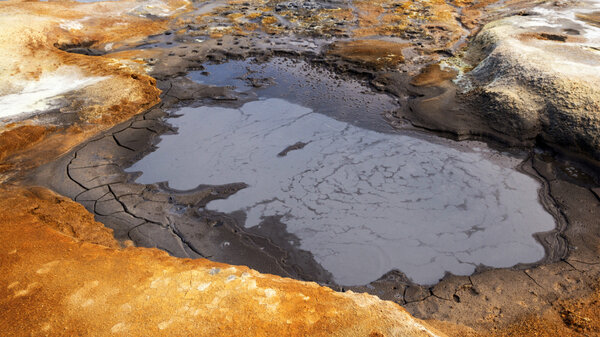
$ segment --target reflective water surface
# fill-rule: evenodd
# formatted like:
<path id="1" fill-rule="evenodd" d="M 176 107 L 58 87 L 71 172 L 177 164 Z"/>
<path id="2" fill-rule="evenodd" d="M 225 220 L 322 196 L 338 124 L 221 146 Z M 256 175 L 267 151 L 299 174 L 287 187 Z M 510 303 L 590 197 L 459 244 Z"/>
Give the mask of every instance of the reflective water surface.
<path id="1" fill-rule="evenodd" d="M 235 60 L 219 64 L 204 64 L 205 70 L 190 72 L 188 77 L 199 83 L 221 86 L 233 86 L 237 92 L 255 91 L 260 97 L 279 98 L 307 107 L 336 119 L 366 128 L 384 132 L 395 131 L 381 115 L 386 112 L 395 110 L 397 106 L 396 100 L 390 96 L 369 90 L 362 82 L 354 79 L 340 77 L 331 71 L 302 61 L 275 57 L 271 60 L 263 63 L 252 62 L 254 60 Z"/>
<path id="2" fill-rule="evenodd" d="M 342 285 L 357 285 L 371 282 L 392 269 L 399 269 L 415 282 L 423 284 L 436 283 L 446 271 L 460 275 L 471 274 L 477 265 L 504 267 L 536 261 L 544 257 L 544 249 L 531 234 L 554 229 L 554 220 L 538 201 L 538 181 L 514 169 L 520 160 L 505 156 L 478 143 L 476 148 L 452 145 L 450 141 L 392 133 L 381 133 L 338 120 L 282 99 L 270 98 L 247 103 L 238 109 L 215 107 L 183 108 L 177 111 L 181 116 L 168 121 L 178 128 L 178 134 L 162 136 L 157 150 L 133 165 L 128 171 L 143 171 L 137 182 L 144 183 L 167 181 L 172 188 L 186 190 L 201 184 L 225 184 L 243 181 L 250 186 L 225 199 L 210 202 L 206 208 L 227 213 L 240 210 L 247 214 L 246 227 L 258 226 L 265 217 L 277 216 L 300 241 L 300 248 L 312 252 L 319 263 L 333 275 L 336 282 Z"/>

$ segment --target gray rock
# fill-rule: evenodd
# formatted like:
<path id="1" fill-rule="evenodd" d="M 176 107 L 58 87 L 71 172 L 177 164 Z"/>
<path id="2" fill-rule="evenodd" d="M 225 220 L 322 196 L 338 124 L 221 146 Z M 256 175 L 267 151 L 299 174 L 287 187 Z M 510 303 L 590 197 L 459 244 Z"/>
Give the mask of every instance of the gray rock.
<path id="1" fill-rule="evenodd" d="M 516 16 L 493 22 L 485 26 L 471 44 L 464 59 L 475 67 L 456 81 L 462 91 L 463 97 L 474 100 L 475 112 L 495 131 L 525 141 L 541 137 L 545 142 L 558 147 L 590 155 L 596 159 L 600 159 L 600 53 L 589 47 L 600 44 L 594 33 L 583 34 L 576 39 L 550 39 L 546 36 L 554 36 L 577 22 L 562 22 L 558 26 L 551 15 L 537 18 Z"/>

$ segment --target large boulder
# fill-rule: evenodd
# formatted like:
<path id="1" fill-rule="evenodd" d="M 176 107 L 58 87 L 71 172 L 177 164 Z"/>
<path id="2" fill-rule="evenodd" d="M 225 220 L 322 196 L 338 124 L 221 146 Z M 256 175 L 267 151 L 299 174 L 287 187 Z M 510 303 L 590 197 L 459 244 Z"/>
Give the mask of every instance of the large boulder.
<path id="1" fill-rule="evenodd" d="M 510 17 L 487 24 L 470 45 L 463 59 L 475 68 L 457 78 L 460 95 L 465 102 L 470 101 L 474 112 L 494 131 L 524 142 L 540 138 L 545 142 L 555 146 L 590 155 L 600 160 L 600 29 L 589 18 L 596 14 L 581 7 L 575 9 L 550 7 L 535 9 L 527 15 Z"/>

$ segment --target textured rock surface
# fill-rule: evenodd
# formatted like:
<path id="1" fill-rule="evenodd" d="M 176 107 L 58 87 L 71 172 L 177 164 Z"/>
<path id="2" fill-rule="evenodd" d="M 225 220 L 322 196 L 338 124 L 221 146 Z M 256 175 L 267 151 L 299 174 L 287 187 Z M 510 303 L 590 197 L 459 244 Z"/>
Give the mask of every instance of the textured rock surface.
<path id="1" fill-rule="evenodd" d="M 160 90 L 156 88 L 154 79 L 146 75 L 143 65 L 126 59 L 71 53 L 64 51 L 71 48 L 90 47 L 109 49 L 124 43 L 135 41 L 166 28 L 167 20 L 152 20 L 144 16 L 175 13 L 175 8 L 185 6 L 186 2 L 157 3 L 152 7 L 133 1 L 86 4 L 57 2 L 44 3 L 18 2 L 2 2 L 0 6 L 0 113 L 4 123 L 0 127 L 1 156 L 4 160 L 2 167 L 5 179 L 11 169 L 32 167 L 57 157 L 83 140 L 115 124 L 145 110 L 159 101 Z M 47 146 L 42 157 L 37 152 L 23 153 L 34 144 L 44 139 Z M 23 119 L 32 113 L 42 111 L 52 112 L 43 118 Z M 31 134 L 33 127 L 37 129 L 33 138 L 22 134 Z M 21 129 L 17 132 L 6 132 L 17 128 Z M 18 158 L 11 158 L 19 152 Z"/>
<path id="2" fill-rule="evenodd" d="M 464 59 L 476 67 L 457 82 L 468 99 L 472 100 L 475 110 L 490 127 L 497 132 L 523 141 L 532 140 L 540 136 L 548 143 L 591 155 L 596 159 L 600 159 L 600 52 L 600 29 L 583 20 L 590 17 L 576 15 L 590 10 L 589 5 L 582 1 L 576 8 L 541 7 L 534 9 L 529 16 L 515 16 L 487 24 L 470 45 Z"/>
<path id="3" fill-rule="evenodd" d="M 81 206 L 44 189 L 12 189 L 1 191 L 5 197 L 0 202 L 0 231 L 5 242 L 0 249 L 0 325 L 5 335 L 86 335 L 103 336 L 112 335 L 179 336 L 183 335 L 258 336 L 288 335 L 333 336 L 442 336 L 411 316 L 399 306 L 367 294 L 339 293 L 314 283 L 302 282 L 259 273 L 245 267 L 220 264 L 203 259 L 176 259 L 157 249 L 134 248 L 120 249 L 111 232 L 98 222 Z"/>

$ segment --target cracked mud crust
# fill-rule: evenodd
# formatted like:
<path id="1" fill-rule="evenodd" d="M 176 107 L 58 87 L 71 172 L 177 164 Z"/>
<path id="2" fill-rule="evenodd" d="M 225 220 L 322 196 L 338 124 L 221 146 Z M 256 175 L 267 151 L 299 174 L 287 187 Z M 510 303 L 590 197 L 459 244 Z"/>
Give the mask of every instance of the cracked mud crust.
<path id="1" fill-rule="evenodd" d="M 218 98 L 226 94 L 213 88 L 175 78 L 159 83 L 165 90 L 162 105 L 110 131 L 105 135 L 86 144 L 56 162 L 38 169 L 28 184 L 42 184 L 81 203 L 96 214 L 96 218 L 115 230 L 115 236 L 121 240 L 132 240 L 139 245 L 151 247 L 158 246 L 176 256 L 189 257 L 203 257 L 234 264 L 243 264 L 265 272 L 328 283 L 331 277 L 316 264 L 309 253 L 295 250 L 284 244 L 290 237 L 281 240 L 265 239 L 265 233 L 252 233 L 240 228 L 233 219 L 206 212 L 202 213 L 193 210 L 216 198 L 226 197 L 244 186 L 201 186 L 196 191 L 179 192 L 162 185 L 147 186 L 131 183 L 131 178 L 121 169 L 151 150 L 151 145 L 158 134 L 169 131 L 168 126 L 161 121 L 166 106 L 179 104 L 181 98 Z M 448 276 L 435 286 L 425 287 L 412 284 L 401 274 L 392 272 L 364 287 L 333 287 L 339 290 L 351 290 L 370 293 L 403 305 L 414 316 L 430 320 L 446 321 L 485 330 L 506 326 L 522 318 L 524 314 L 552 312 L 558 303 L 576 296 L 592 296 L 600 270 L 597 251 L 598 228 L 595 224 L 599 211 L 598 200 L 591 187 L 564 174 L 564 166 L 546 153 L 534 154 L 524 168 L 544 181 L 544 189 L 539 193 L 548 205 L 557 209 L 556 216 L 561 219 L 557 232 L 539 238 L 548 248 L 546 261 L 540 265 L 513 269 L 481 271 L 470 277 Z M 224 253 L 218 243 L 229 242 L 231 255 Z M 228 92 L 230 99 L 239 94 Z M 285 231 L 275 225 L 275 232 Z M 240 102 L 230 101 L 234 107 Z M 159 236 L 162 242 L 154 241 Z"/>
<path id="2" fill-rule="evenodd" d="M 461 94 L 460 79 L 477 64 L 461 64 L 462 48 L 489 21 L 516 13 L 524 14 L 541 1 L 410 1 L 401 3 L 353 1 L 351 6 L 330 7 L 307 1 L 300 9 L 295 2 L 234 1 L 197 6 L 175 1 L 145 7 L 131 1 L 98 4 L 32 3 L 3 3 L 2 26 L 12 28 L 0 35 L 5 52 L 0 61 L 26 82 L 64 64 L 79 67 L 86 76 L 112 76 L 109 80 L 69 93 L 46 114 L 8 120 L 0 131 L 1 173 L 0 230 L 6 243 L 0 250 L 0 290 L 1 326 L 11 335 L 134 335 L 307 335 L 378 336 L 516 336 L 599 335 L 600 223 L 600 191 L 596 166 L 588 166 L 574 156 L 594 157 L 583 145 L 574 150 L 544 134 L 542 143 L 553 148 L 533 151 L 523 169 L 544 182 L 540 197 L 560 222 L 555 231 L 537 238 L 548 248 L 544 263 L 508 269 L 479 270 L 473 276 L 447 276 L 435 286 L 412 285 L 403 274 L 393 271 L 366 286 L 342 288 L 331 283 L 331 275 L 317 264 L 311 254 L 288 243 L 295 240 L 275 218 L 262 233 L 240 228 L 235 218 L 197 209 L 214 199 L 225 198 L 246 186 L 242 184 L 202 186 L 190 191 L 176 191 L 163 184 L 139 185 L 123 169 L 150 151 L 158 135 L 175 131 L 161 120 L 170 106 L 215 104 L 238 107 L 250 99 L 227 88 L 199 85 L 182 77 L 191 69 L 201 69 L 202 64 L 252 56 L 264 61 L 277 54 L 301 58 L 335 71 L 342 78 L 359 78 L 399 99 L 399 107 L 385 116 L 399 129 L 411 125 L 448 133 L 455 138 L 483 137 L 511 145 L 533 146 L 539 128 L 528 129 L 525 138 L 515 137 L 509 129 L 492 128 L 470 96 Z M 520 36 L 526 43 L 582 43 L 566 32 L 542 32 Z M 21 20 L 28 23 L 33 44 L 15 38 L 24 28 L 13 24 L 13 11 L 28 13 Z M 105 18 L 106 13 L 128 12 L 119 23 Z M 597 13 L 582 13 L 578 17 L 595 26 Z M 268 274 L 316 281 L 330 288 Z M 282 151 L 282 156 L 306 145 L 299 142 Z M 157 250 L 134 246 L 160 247 L 178 259 Z M 380 56 L 363 53 L 375 46 Z M 92 11 L 97 17 L 78 22 Z M 32 69 L 17 69 L 19 64 L 30 64 Z"/>
<path id="3" fill-rule="evenodd" d="M 5 242 L 0 249 L 2 276 L 0 283 L 0 303 L 3 334 L 14 336 L 35 334 L 59 336 L 88 335 L 100 336 L 129 335 L 161 336 L 170 335 L 253 335 L 370 336 L 444 336 L 391 302 L 384 302 L 365 294 L 338 293 L 313 283 L 306 283 L 259 273 L 246 267 L 221 264 L 202 259 L 177 259 L 155 249 L 133 248 L 121 249 L 109 230 L 99 223 L 80 205 L 45 189 L 8 187 L 1 191 L 6 197 L 0 201 L 0 214 L 10 213 L 12 218 L 0 217 L 0 231 Z"/>

